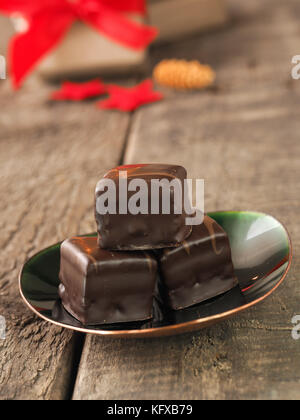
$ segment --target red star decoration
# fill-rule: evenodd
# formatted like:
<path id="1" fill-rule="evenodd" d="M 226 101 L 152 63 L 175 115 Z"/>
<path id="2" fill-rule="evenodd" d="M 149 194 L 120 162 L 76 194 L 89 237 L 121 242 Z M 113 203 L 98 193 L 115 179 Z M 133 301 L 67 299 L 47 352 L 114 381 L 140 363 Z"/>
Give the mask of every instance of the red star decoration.
<path id="1" fill-rule="evenodd" d="M 141 83 L 136 86 L 129 88 L 122 87 L 115 85 L 110 85 L 106 88 L 109 95 L 109 98 L 103 101 L 101 101 L 97 104 L 99 108 L 104 109 L 117 109 L 125 112 L 132 111 L 145 104 L 155 102 L 163 99 L 163 95 L 159 92 L 153 90 L 153 83 L 151 79 L 147 79 Z"/>
<path id="2" fill-rule="evenodd" d="M 88 82 L 80 83 L 64 82 L 59 90 L 51 94 L 51 99 L 53 100 L 62 101 L 66 100 L 75 101 L 79 101 L 90 98 L 94 97 L 99 96 L 106 93 L 108 88 L 103 84 L 101 80 L 97 79 Z"/>

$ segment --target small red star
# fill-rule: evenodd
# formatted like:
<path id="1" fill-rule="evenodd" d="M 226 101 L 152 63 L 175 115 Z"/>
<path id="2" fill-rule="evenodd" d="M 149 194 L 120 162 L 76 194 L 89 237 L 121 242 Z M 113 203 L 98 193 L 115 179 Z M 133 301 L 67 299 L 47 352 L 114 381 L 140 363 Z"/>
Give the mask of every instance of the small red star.
<path id="1" fill-rule="evenodd" d="M 79 101 L 90 98 L 94 97 L 99 96 L 106 93 L 108 88 L 103 84 L 101 80 L 97 79 L 88 82 L 80 83 L 64 82 L 59 90 L 51 94 L 51 99 L 53 100 L 62 101 L 66 100 L 75 101 Z"/>
<path id="2" fill-rule="evenodd" d="M 136 86 L 129 88 L 122 87 L 115 85 L 109 85 L 107 88 L 107 93 L 109 94 L 109 98 L 105 100 L 98 103 L 98 107 L 102 109 L 116 109 L 127 112 L 132 111 L 145 104 L 158 101 L 163 99 L 163 95 L 159 92 L 153 90 L 153 83 L 151 79 L 147 79 L 141 83 Z"/>

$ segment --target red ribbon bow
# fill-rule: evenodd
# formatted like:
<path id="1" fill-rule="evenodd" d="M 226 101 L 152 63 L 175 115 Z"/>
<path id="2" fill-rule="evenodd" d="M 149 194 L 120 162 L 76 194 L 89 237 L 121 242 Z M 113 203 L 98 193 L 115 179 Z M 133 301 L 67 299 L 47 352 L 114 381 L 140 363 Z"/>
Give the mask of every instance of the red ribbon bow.
<path id="1" fill-rule="evenodd" d="M 126 46 L 135 49 L 144 49 L 156 36 L 158 32 L 155 28 L 137 23 L 130 20 L 124 15 L 125 12 L 142 14 L 146 13 L 145 0 L 0 0 L 0 11 L 9 15 L 18 13 L 24 16 L 29 22 L 29 29 L 24 33 L 16 35 L 12 40 L 10 47 L 10 66 L 14 87 L 19 88 L 25 78 L 43 57 L 60 42 L 75 20 L 81 20 L 101 33 Z"/>

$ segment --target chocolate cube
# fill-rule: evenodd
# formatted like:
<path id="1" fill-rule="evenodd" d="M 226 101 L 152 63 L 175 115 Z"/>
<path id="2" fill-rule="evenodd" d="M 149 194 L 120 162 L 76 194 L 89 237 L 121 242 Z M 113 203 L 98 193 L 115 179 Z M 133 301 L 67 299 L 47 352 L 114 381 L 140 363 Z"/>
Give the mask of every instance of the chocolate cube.
<path id="1" fill-rule="evenodd" d="M 61 258 L 59 295 L 66 310 L 84 325 L 108 324 L 146 320 L 152 317 L 153 298 L 157 271 L 157 262 L 149 253 L 136 251 L 131 253 L 105 250 L 98 248 L 97 237 L 77 237 L 66 240 L 61 246 Z"/>
<path id="2" fill-rule="evenodd" d="M 98 228 L 98 238 L 100 247 L 113 250 L 134 250 L 155 249 L 176 246 L 187 238 L 191 232 L 191 226 L 186 225 L 186 215 L 184 203 L 184 181 L 187 175 L 184 168 L 176 165 L 156 164 L 142 164 L 123 166 L 110 170 L 97 185 L 96 192 L 96 210 L 95 215 Z M 115 186 L 115 199 L 107 195 L 109 189 L 108 182 L 112 182 Z M 110 204 L 110 208 L 105 212 L 100 204 L 104 202 L 106 197 L 106 204 Z M 155 182 L 165 183 L 163 188 L 159 187 L 153 188 Z M 167 201 L 170 209 L 165 210 L 164 206 Z M 125 183 L 129 189 L 126 193 Z M 178 194 L 178 186 L 182 193 Z M 142 187 L 136 186 L 142 183 Z M 135 205 L 132 209 L 131 203 Z M 114 189 L 110 188 L 113 194 Z"/>
<path id="3" fill-rule="evenodd" d="M 165 296 L 167 302 L 171 308 L 176 310 L 186 308 L 224 293 L 237 285 L 237 279 L 235 275 L 231 257 L 231 251 L 228 237 L 224 230 L 210 217 L 205 216 L 203 224 L 193 227 L 193 231 L 189 238 L 182 243 L 179 247 L 162 251 L 160 255 L 160 268 L 162 276 L 162 283 Z"/>

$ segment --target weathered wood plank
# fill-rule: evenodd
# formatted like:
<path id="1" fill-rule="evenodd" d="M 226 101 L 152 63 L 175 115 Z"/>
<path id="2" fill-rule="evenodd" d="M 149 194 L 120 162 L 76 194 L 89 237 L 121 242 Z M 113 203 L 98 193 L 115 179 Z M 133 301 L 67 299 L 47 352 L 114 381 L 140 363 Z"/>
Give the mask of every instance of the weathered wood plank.
<path id="1" fill-rule="evenodd" d="M 120 161 L 129 119 L 127 115 L 103 113 L 90 103 L 70 104 L 52 104 L 46 100 L 52 87 L 46 87 L 33 78 L 19 93 L 12 92 L 8 83 L 0 82 L 0 165 L 1 169 L 0 188 L 2 199 L 0 205 L 1 218 L 0 259 L 0 314 L 6 318 L 7 328 L 6 340 L 0 340 L 0 399 L 63 399 L 68 397 L 72 386 L 72 372 L 78 337 L 70 332 L 50 325 L 37 319 L 22 303 L 18 293 L 17 277 L 23 263 L 28 257 L 43 248 L 67 237 L 95 230 L 93 215 L 93 193 L 96 182 L 105 169 L 116 165 Z"/>
<path id="2" fill-rule="evenodd" d="M 286 282 L 265 302 L 232 319 L 198 333 L 152 340 L 116 340 L 89 336 L 86 340 L 73 399 L 217 399 L 300 398 L 299 343 L 291 338 L 291 317 L 300 313 L 299 296 L 300 259 L 297 250 L 300 245 L 300 230 L 298 219 L 300 200 L 299 85 L 290 81 L 290 62 L 298 47 L 300 6 L 294 1 L 285 2 L 273 1 L 234 2 L 236 15 L 233 27 L 227 31 L 153 51 L 155 60 L 167 56 L 198 58 L 215 66 L 218 76 L 218 91 L 202 93 L 168 93 L 166 101 L 144 109 L 136 113 L 125 159 L 126 163 L 143 162 L 167 162 L 181 164 L 188 168 L 190 177 L 206 179 L 206 210 L 251 209 L 270 213 L 282 220 L 290 230 L 295 248 L 294 264 Z"/>

